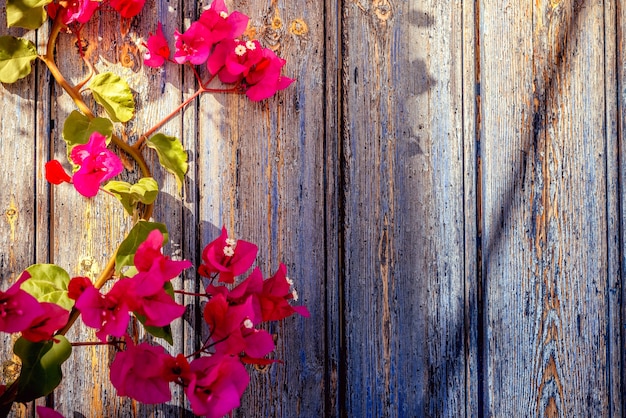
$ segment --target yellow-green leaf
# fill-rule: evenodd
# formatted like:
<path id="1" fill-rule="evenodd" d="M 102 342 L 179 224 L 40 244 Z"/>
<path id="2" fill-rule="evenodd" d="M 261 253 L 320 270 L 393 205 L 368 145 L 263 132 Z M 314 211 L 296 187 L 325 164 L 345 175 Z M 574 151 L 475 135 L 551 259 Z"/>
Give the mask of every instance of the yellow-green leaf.
<path id="1" fill-rule="evenodd" d="M 157 182 L 152 178 L 147 177 L 145 178 L 141 178 L 137 183 L 132 185 L 123 181 L 109 181 L 104 187 L 104 189 L 110 192 L 121 202 L 128 214 L 132 215 L 138 203 L 151 204 L 155 201 L 159 191 Z"/>
<path id="2" fill-rule="evenodd" d="M 47 17 L 47 14 L 44 8 L 47 4 L 51 3 L 52 0 L 7 0 L 6 4 L 7 26 L 10 27 L 20 27 L 33 30 L 39 28 L 45 21 Z"/>
<path id="3" fill-rule="evenodd" d="M 164 135 L 159 133 L 147 140 L 147 146 L 156 150 L 160 162 L 163 167 L 170 172 L 175 175 L 179 191 L 181 192 L 185 175 L 188 169 L 187 157 L 187 153 L 184 149 L 181 142 L 178 138 Z"/>
<path id="4" fill-rule="evenodd" d="M 12 83 L 30 74 L 32 67 L 32 62 L 38 57 L 35 45 L 31 42 L 25 39 L 11 36 L 0 36 L 0 82 L 5 83 Z"/>
<path id="5" fill-rule="evenodd" d="M 70 114 L 65 121 L 62 134 L 67 144 L 68 152 L 76 145 L 81 144 L 87 144 L 92 133 L 97 132 L 107 137 L 107 144 L 109 143 L 113 130 L 113 123 L 108 119 L 99 117 L 91 119 L 74 109 Z"/>
<path id="6" fill-rule="evenodd" d="M 49 302 L 54 303 L 70 311 L 74 305 L 74 301 L 68 297 L 68 284 L 70 280 L 70 276 L 65 270 L 58 266 L 53 264 L 36 264 L 31 266 L 26 269 L 32 276 L 21 285 L 21 289 L 32 295 L 40 302 Z"/>
<path id="7" fill-rule="evenodd" d="M 131 89 L 127 83 L 117 75 L 109 72 L 105 72 L 94 76 L 89 86 L 95 100 L 104 107 L 110 118 L 115 122 L 126 122 L 132 119 L 135 109 L 135 105 Z"/>

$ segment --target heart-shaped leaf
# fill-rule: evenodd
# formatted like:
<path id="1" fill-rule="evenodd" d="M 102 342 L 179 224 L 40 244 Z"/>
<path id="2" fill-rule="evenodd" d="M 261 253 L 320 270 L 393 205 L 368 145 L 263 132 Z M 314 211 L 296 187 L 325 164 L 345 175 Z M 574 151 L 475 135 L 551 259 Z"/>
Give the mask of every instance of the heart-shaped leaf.
<path id="1" fill-rule="evenodd" d="M 96 101 L 103 106 L 111 119 L 116 122 L 126 122 L 132 119 L 135 109 L 135 105 L 131 89 L 127 83 L 117 75 L 110 72 L 104 72 L 93 77 L 89 87 Z"/>
<path id="2" fill-rule="evenodd" d="M 48 16 L 44 8 L 48 4 L 53 0 L 7 0 L 6 4 L 7 26 L 10 27 L 20 27 L 33 30 L 39 28 L 45 21 Z"/>
<path id="3" fill-rule="evenodd" d="M 70 276 L 65 270 L 58 266 L 53 264 L 36 264 L 31 266 L 26 269 L 32 276 L 23 283 L 20 288 L 35 297 L 40 302 L 49 302 L 54 303 L 70 311 L 74 305 L 74 301 L 68 297 L 68 291 L 67 287 L 70 280 Z"/>
<path id="4" fill-rule="evenodd" d="M 32 67 L 32 62 L 38 57 L 35 45 L 31 42 L 25 39 L 11 36 L 0 36 L 0 82 L 5 83 L 12 83 L 30 74 Z"/>
<path id="5" fill-rule="evenodd" d="M 14 343 L 14 353 L 22 360 L 22 367 L 18 382 L 18 392 L 16 397 L 16 401 L 21 402 L 28 402 L 38 398 L 49 394 L 58 386 L 62 379 L 61 365 L 69 358 L 72 350 L 71 345 L 65 337 L 61 335 L 57 335 L 52 340 L 36 343 L 31 342 L 21 337 Z"/>
<path id="6" fill-rule="evenodd" d="M 181 142 L 178 138 L 164 135 L 159 133 L 147 140 L 147 146 L 156 150 L 160 162 L 163 167 L 170 172 L 175 175 L 179 191 L 182 189 L 184 177 L 188 169 L 187 154 L 183 147 Z"/>
<path id="7" fill-rule="evenodd" d="M 138 203 L 151 204 L 155 201 L 159 191 L 157 182 L 153 178 L 147 177 L 145 178 L 141 178 L 136 184 L 132 185 L 126 182 L 120 181 L 109 181 L 104 187 L 104 189 L 110 192 L 121 202 L 128 214 L 132 215 Z"/>

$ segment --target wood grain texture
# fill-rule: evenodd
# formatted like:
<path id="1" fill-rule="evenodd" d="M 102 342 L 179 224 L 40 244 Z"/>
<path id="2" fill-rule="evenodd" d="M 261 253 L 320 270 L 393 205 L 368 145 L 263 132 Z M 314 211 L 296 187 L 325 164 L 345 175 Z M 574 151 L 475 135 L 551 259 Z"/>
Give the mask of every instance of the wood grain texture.
<path id="1" fill-rule="evenodd" d="M 345 325 L 345 415 L 350 416 L 463 416 L 466 412 L 465 310 L 464 215 L 463 74 L 463 10 L 460 3 L 379 0 L 366 2 L 357 0 L 344 2 L 343 17 L 343 160 L 343 192 L 344 218 L 340 221 L 343 236 Z"/>
<path id="2" fill-rule="evenodd" d="M 37 262 L 47 262 L 49 245 L 48 189 L 42 173 L 44 162 L 48 160 L 49 144 L 49 126 L 42 122 L 48 119 L 50 114 L 49 93 L 46 88 L 48 78 L 42 65 L 33 65 L 32 76 L 10 85 L 0 85 L 1 114 L 0 123 L 0 155 L 2 171 L 0 173 L 0 207 L 1 211 L 0 232 L 0 289 L 5 290 L 11 286 L 25 268 Z M 18 368 L 12 349 L 13 343 L 17 337 L 1 333 L 0 338 L 0 384 L 4 384 L 13 379 Z M 34 33 L 26 34 L 23 30 L 12 28 L 1 34 L 24 36 L 39 47 L 44 44 L 45 38 Z M 15 405 L 12 413 L 16 415 L 24 415 L 33 413 L 32 406 Z M 6 22 L 5 8 L 0 9 L 0 22 Z M 14 147 L 17 142 L 20 146 Z"/>
<path id="3" fill-rule="evenodd" d="M 250 388 L 235 416 L 324 416 L 327 396 L 325 379 L 326 355 L 326 269 L 325 258 L 324 167 L 325 161 L 323 113 L 325 104 L 324 75 L 324 9 L 310 1 L 236 2 L 232 5 L 251 17 L 249 29 L 265 45 L 287 60 L 284 74 L 298 80 L 291 88 L 262 103 L 253 103 L 240 96 L 206 96 L 201 98 L 198 122 L 199 199 L 203 246 L 216 237 L 223 224 L 235 237 L 257 243 L 259 247 L 258 265 L 266 277 L 273 275 L 281 262 L 285 264 L 300 296 L 299 302 L 308 306 L 312 313 L 311 318 L 290 318 L 267 328 L 275 337 L 277 348 L 275 357 L 285 361 L 264 368 L 260 373 L 253 372 Z"/>
<path id="4" fill-rule="evenodd" d="M 165 252 L 198 263 L 202 249 L 225 225 L 234 237 L 259 243 L 259 266 L 268 278 L 283 261 L 311 318 L 291 318 L 267 328 L 276 339 L 279 364 L 253 371 L 251 384 L 234 416 L 293 417 L 623 416 L 624 412 L 626 290 L 622 286 L 626 244 L 624 128 L 626 124 L 626 5 L 612 0 L 545 0 L 453 2 L 430 0 L 231 0 L 227 5 L 252 17 L 249 31 L 287 60 L 286 75 L 298 79 L 292 87 L 266 102 L 254 103 L 235 95 L 203 95 L 160 131 L 180 138 L 189 152 L 190 169 L 181 196 L 171 175 L 157 169 L 154 174 L 162 188 L 154 218 L 168 224 L 171 240 Z M 87 202 L 66 184 L 52 188 L 44 181 L 43 164 L 50 158 L 66 159 L 61 134 L 64 120 L 75 107 L 37 63 L 34 76 L 0 89 L 0 289 L 5 289 L 30 263 L 54 261 L 74 275 L 96 276 L 130 227 L 117 203 L 105 194 Z M 128 79 L 137 99 L 137 118 L 125 126 L 124 134 L 130 142 L 197 89 L 193 73 L 171 65 L 160 71 L 141 66 L 140 41 L 161 22 L 172 45 L 174 29 L 186 29 L 211 1 L 148 1 L 140 17 L 121 24 L 115 13 L 104 12 L 82 32 L 98 71 L 113 70 Z M 114 351 L 101 348 L 77 348 L 64 367 L 66 378 L 51 401 L 64 416 L 105 417 L 192 416 L 190 405 L 179 389 L 167 406 L 146 406 L 117 396 L 107 377 Z M 207 335 L 195 297 L 185 297 L 188 313 L 173 328 L 178 337 L 170 352 L 194 353 Z M 75 54 L 74 38 L 65 34 L 56 53 L 62 70 L 76 84 L 88 71 Z M 190 269 L 174 285 L 194 293 L 206 284 Z M 93 331 L 78 326 L 69 336 L 74 342 L 94 339 Z M 0 335 L 2 362 L 10 358 L 11 338 Z M 17 406 L 11 417 L 34 417 L 33 406 Z M 43 49 L 47 28 L 28 36 Z M 0 0 L 0 17 L 4 25 L 4 0 Z M 150 166 L 156 166 L 156 156 L 148 152 Z"/>
<path id="5" fill-rule="evenodd" d="M 607 177 L 616 176 L 607 170 L 605 112 L 605 58 L 603 46 L 604 26 L 602 2 L 540 2 L 513 3 L 500 15 L 502 3 L 481 5 L 481 125 L 483 255 L 485 330 L 484 336 L 485 374 L 488 382 L 483 401 L 485 415 L 505 416 L 525 411 L 532 416 L 608 416 L 610 406 L 607 348 L 609 305 L 607 299 L 609 245 L 606 234 L 612 234 L 607 221 Z"/>

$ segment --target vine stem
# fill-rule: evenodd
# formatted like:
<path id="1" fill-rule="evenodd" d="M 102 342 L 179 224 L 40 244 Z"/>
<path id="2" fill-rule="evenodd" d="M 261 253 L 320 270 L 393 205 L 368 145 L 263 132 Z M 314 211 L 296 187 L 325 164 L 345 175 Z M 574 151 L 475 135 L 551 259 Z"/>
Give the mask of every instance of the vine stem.
<path id="1" fill-rule="evenodd" d="M 227 89 L 215 89 L 206 87 L 215 77 L 217 75 L 213 75 L 204 83 L 199 83 L 200 85 L 197 91 L 178 106 L 160 121 L 142 135 L 139 138 L 132 146 L 137 151 L 141 150 L 146 140 L 168 121 L 174 117 L 199 96 L 204 93 L 240 93 L 239 85 L 235 85 L 234 87 Z M 194 68 L 192 67 L 197 79 L 198 75 Z"/>
<path id="2" fill-rule="evenodd" d="M 59 35 L 64 26 L 61 19 L 62 14 L 59 12 L 53 23 L 45 55 L 39 57 L 46 65 L 58 84 L 68 93 L 81 112 L 90 119 L 94 119 L 96 117 L 84 101 L 78 89 L 71 85 L 61 73 L 54 59 L 54 49 Z M 152 177 L 151 172 L 147 165 L 143 156 L 138 150 L 125 142 L 113 134 L 112 142 L 121 149 L 132 157 L 138 165 L 144 177 Z"/>

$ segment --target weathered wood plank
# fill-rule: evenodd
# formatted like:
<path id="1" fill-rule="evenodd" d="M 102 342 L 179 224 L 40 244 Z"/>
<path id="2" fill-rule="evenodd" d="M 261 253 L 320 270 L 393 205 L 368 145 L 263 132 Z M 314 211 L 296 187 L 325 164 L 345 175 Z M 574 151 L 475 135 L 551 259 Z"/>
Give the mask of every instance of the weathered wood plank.
<path id="1" fill-rule="evenodd" d="M 235 416 L 324 416 L 326 405 L 325 381 L 326 349 L 325 323 L 326 319 L 325 296 L 326 290 L 324 192 L 324 131 L 323 112 L 325 91 L 322 84 L 325 74 L 324 61 L 324 9 L 315 3 L 302 0 L 286 2 L 273 0 L 264 2 L 236 1 L 231 5 L 251 17 L 250 33 L 255 33 L 263 45 L 272 49 L 288 61 L 283 73 L 297 80 L 296 84 L 275 97 L 260 103 L 252 103 L 242 96 L 203 96 L 200 101 L 198 129 L 198 168 L 202 246 L 214 239 L 223 224 L 237 238 L 253 241 L 259 245 L 258 264 L 266 277 L 273 275 L 281 261 L 285 264 L 300 296 L 298 303 L 306 304 L 312 312 L 311 318 L 291 318 L 268 328 L 276 337 L 277 350 L 276 357 L 284 360 L 284 364 L 275 364 L 260 372 L 252 372 L 252 382 Z"/>
<path id="2" fill-rule="evenodd" d="M 48 78 L 45 74 L 43 66 L 36 62 L 30 76 L 14 84 L 8 85 L 0 85 L 0 112 L 3 116 L 0 120 L 0 165 L 3 169 L 0 173 L 0 208 L 2 208 L 2 220 L 0 224 L 0 289 L 6 290 L 26 267 L 34 263 L 48 261 L 48 187 L 43 177 L 42 169 L 49 151 L 49 128 L 46 122 L 49 118 L 49 93 L 46 88 Z M 4 384 L 15 377 L 14 372 L 18 370 L 12 354 L 13 341 L 17 338 L 1 333 L 0 338 L 1 374 L 0 384 Z M 20 29 L 11 28 L 2 32 L 4 34 L 25 37 L 34 42 L 40 51 L 45 42 L 44 31 L 38 34 L 26 32 Z M 12 415 L 21 416 L 33 413 L 32 406 L 14 405 Z M 0 22 L 6 22 L 4 0 L 0 9 Z"/>
<path id="3" fill-rule="evenodd" d="M 482 4 L 480 16 L 481 91 L 482 225 L 483 270 L 485 331 L 483 338 L 487 385 L 483 400 L 483 414 L 497 416 L 515 416 L 522 411 L 531 416 L 607 416 L 609 409 L 607 346 L 608 327 L 607 276 L 607 181 L 605 113 L 605 93 L 603 3 L 596 1 L 529 2 L 505 4 L 486 2 Z"/>
<path id="4" fill-rule="evenodd" d="M 626 286 L 624 286 L 624 270 L 626 266 L 626 229 L 626 194 L 623 187 L 626 183 L 626 64 L 626 5 L 622 2 L 615 2 L 615 45 L 616 51 L 615 64 L 617 80 L 615 80 L 618 106 L 617 111 L 617 138 L 618 156 L 619 208 L 620 242 L 620 251 L 618 255 L 620 269 L 618 277 L 612 276 L 610 291 L 617 293 L 618 303 L 614 315 L 618 321 L 613 328 L 619 335 L 617 344 L 618 354 L 619 367 L 614 367 L 612 376 L 615 380 L 619 379 L 618 396 L 613 397 L 613 406 L 624 415 L 626 408 L 626 398 L 623 394 L 626 389 L 626 334 L 624 326 L 624 318 L 626 318 Z"/>
<path id="5" fill-rule="evenodd" d="M 345 326 L 345 413 L 350 416 L 464 416 L 466 412 L 466 329 L 464 295 L 465 270 L 464 257 L 464 207 L 463 84 L 463 9 L 460 3 L 429 1 L 400 2 L 387 0 L 368 1 L 345 1 L 343 12 L 344 88 L 343 173 L 343 217 L 340 221 L 343 235 Z"/>
<path id="6" fill-rule="evenodd" d="M 179 26 L 182 2 L 165 4 L 159 2 L 149 1 L 140 15 L 131 21 L 121 21 L 117 14 L 105 10 L 83 29 L 82 34 L 88 45 L 86 53 L 99 72 L 112 71 L 124 78 L 136 93 L 137 116 L 121 130 L 125 139 L 131 142 L 172 111 L 181 101 L 180 83 L 181 71 L 173 66 L 162 71 L 143 68 L 140 42 L 156 29 L 157 20 L 172 31 Z M 81 199 L 71 187 L 59 187 L 54 190 L 55 219 L 54 242 L 55 262 L 68 269 L 72 275 L 81 274 L 96 278 L 130 228 L 131 222 L 116 200 L 102 193 L 92 200 Z M 64 367 L 66 377 L 55 398 L 57 409 L 67 417 L 77 413 L 87 417 L 110 416 L 151 416 L 159 411 L 167 415 L 177 414 L 182 397 L 176 390 L 169 405 L 155 406 L 138 404 L 128 398 L 119 398 L 108 380 L 108 368 L 115 354 L 114 350 L 104 347 L 82 347 L 76 349 Z M 154 214 L 154 220 L 166 223 L 170 232 L 170 243 L 165 249 L 165 253 L 181 259 L 185 230 L 183 226 L 183 209 L 173 177 L 157 168 L 158 162 L 154 153 L 148 152 L 148 162 L 161 189 Z M 60 68 L 76 84 L 88 71 L 75 53 L 74 37 L 67 35 L 59 42 Z M 74 107 L 66 96 L 59 98 L 56 108 L 56 150 L 59 157 L 65 153 L 65 146 L 61 138 L 62 123 Z M 184 322 L 178 321 L 173 324 L 173 331 L 177 337 L 172 353 L 184 352 L 186 346 L 183 331 L 190 328 Z M 69 335 L 73 341 L 95 340 L 93 331 L 77 323 Z M 164 126 L 161 131 L 166 134 L 181 137 L 181 123 L 174 121 Z M 124 180 L 135 181 L 136 174 L 123 174 Z M 173 282 L 175 288 L 182 288 L 182 279 Z M 73 242 L 71 249 L 64 245 L 69 241 Z M 93 110 L 99 108 L 91 101 Z M 140 333 L 140 338 L 151 340 Z"/>
<path id="7" fill-rule="evenodd" d="M 616 34 L 621 30 L 617 4 L 612 1 L 605 1 L 604 6 L 604 31 L 603 35 L 605 56 L 604 70 L 605 74 L 605 113 L 606 147 L 607 217 L 607 293 L 608 307 L 607 354 L 609 385 L 609 417 L 620 417 L 624 415 L 622 389 L 623 380 L 621 374 L 621 354 L 624 348 L 621 342 L 623 323 L 620 311 L 622 298 L 620 294 L 621 280 L 621 262 L 620 231 L 621 225 L 620 206 L 620 158 L 618 106 L 620 102 L 618 98 L 619 72 L 617 65 L 618 61 L 618 43 Z"/>
<path id="8" fill-rule="evenodd" d="M 463 150 L 464 230 L 464 283 L 465 365 L 465 401 L 466 417 L 479 416 L 480 383 L 478 331 L 481 326 L 479 311 L 479 262 L 477 241 L 479 230 L 477 212 L 479 205 L 477 200 L 479 165 L 476 157 L 477 153 L 480 123 L 477 113 L 480 101 L 480 69 L 478 49 L 477 26 L 476 18 L 480 7 L 473 2 L 463 2 L 462 7 L 462 81 L 463 94 L 462 98 L 463 110 L 462 126 L 463 132 Z"/>

